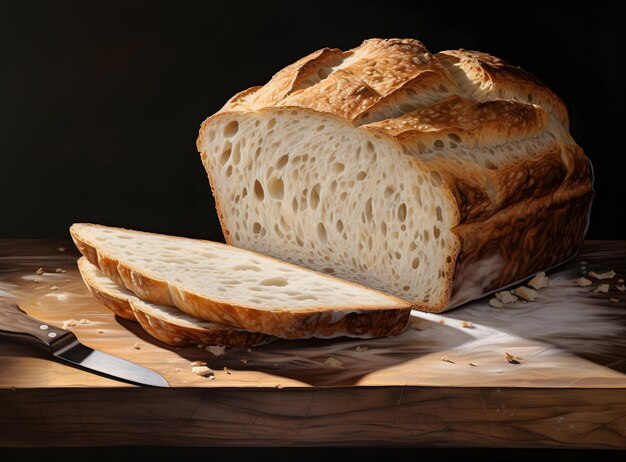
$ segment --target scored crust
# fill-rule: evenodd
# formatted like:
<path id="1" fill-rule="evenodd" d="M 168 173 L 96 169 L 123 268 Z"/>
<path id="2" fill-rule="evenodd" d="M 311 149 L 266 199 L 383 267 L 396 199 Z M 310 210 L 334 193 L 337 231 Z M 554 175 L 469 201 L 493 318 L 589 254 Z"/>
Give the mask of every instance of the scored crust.
<path id="1" fill-rule="evenodd" d="M 245 97 L 234 100 L 202 124 L 197 142 L 215 199 L 222 228 L 227 242 L 239 245 L 232 237 L 237 228 L 227 226 L 223 204 L 225 200 L 215 182 L 216 174 L 207 160 L 212 140 L 205 139 L 212 128 L 247 115 L 262 120 L 271 113 L 286 117 L 313 111 L 333 122 L 339 119 L 362 132 L 373 132 L 398 144 L 405 154 L 414 158 L 417 171 L 427 169 L 452 199 L 449 206 L 460 217 L 450 230 L 458 237 L 459 249 L 445 271 L 445 296 L 437 300 L 408 299 L 419 309 L 440 312 L 563 262 L 577 252 L 586 232 L 593 195 L 591 164 L 569 133 L 567 109 L 561 100 L 533 75 L 486 53 L 463 50 L 452 50 L 431 54 L 420 41 L 409 39 L 369 39 L 357 48 L 344 52 L 332 50 L 335 66 L 316 62 L 323 50 L 312 54 L 278 72 L 266 85 L 243 92 Z M 503 262 L 498 276 L 487 275 L 479 282 L 468 276 L 475 269 L 493 267 L 493 261 Z M 277 82 L 295 82 L 302 74 L 318 76 L 308 79 L 306 84 L 279 91 Z M 365 283 L 354 270 L 353 280 Z M 377 289 L 401 295 L 379 285 Z"/>
<path id="2" fill-rule="evenodd" d="M 380 308 L 361 306 L 342 306 L 329 309 L 323 307 L 292 311 L 281 309 L 259 309 L 233 301 L 229 302 L 219 301 L 200 295 L 147 275 L 141 269 L 125 263 L 101 251 L 80 232 L 81 226 L 101 226 L 90 224 L 73 224 L 70 229 L 71 236 L 79 251 L 93 264 L 112 280 L 122 280 L 122 285 L 142 299 L 157 304 L 177 307 L 182 311 L 192 316 L 217 323 L 287 339 L 297 339 L 313 337 L 328 338 L 343 336 L 365 338 L 397 335 L 405 330 L 408 324 L 411 307 L 410 303 L 385 294 L 396 307 Z M 131 232 L 141 234 L 154 234 L 137 231 Z M 352 285 L 349 281 L 342 281 Z M 321 275 L 330 278 L 333 276 Z"/>
<path id="3" fill-rule="evenodd" d="M 137 321 L 148 334 L 161 341 L 173 346 L 185 346 L 201 344 L 208 345 L 223 345 L 237 347 L 247 347 L 267 343 L 273 339 L 265 334 L 246 331 L 229 326 L 212 323 L 198 319 L 189 318 L 181 322 L 174 318 L 165 316 L 131 293 L 120 287 L 118 290 L 111 290 L 98 281 L 94 273 L 94 266 L 85 256 L 78 260 L 79 271 L 89 291 L 103 304 L 109 308 L 117 315 L 130 320 Z"/>

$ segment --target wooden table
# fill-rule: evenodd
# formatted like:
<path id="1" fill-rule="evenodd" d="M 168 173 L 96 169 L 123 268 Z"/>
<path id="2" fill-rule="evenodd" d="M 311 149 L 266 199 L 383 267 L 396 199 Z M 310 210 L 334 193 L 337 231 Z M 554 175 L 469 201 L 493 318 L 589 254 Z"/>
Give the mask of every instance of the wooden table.
<path id="1" fill-rule="evenodd" d="M 0 447 L 136 445 L 239 446 L 320 446 L 433 446 L 626 448 L 626 292 L 617 291 L 618 278 L 626 278 L 626 242 L 608 241 L 587 242 L 578 257 L 549 273 L 550 283 L 533 302 L 520 302 L 496 310 L 483 299 L 441 315 L 413 312 L 410 329 L 396 338 L 283 341 L 251 349 L 228 349 L 220 357 L 197 347 L 173 348 L 150 338 L 136 324 L 115 317 L 89 294 L 76 270 L 77 251 L 68 240 L 0 240 L 0 310 L 3 302 L 16 302 L 31 315 L 59 327 L 66 319 L 88 319 L 90 323 L 72 328 L 84 344 L 151 368 L 166 377 L 171 389 L 139 387 L 101 377 L 55 362 L 33 348 L 10 344 L 0 344 Z M 596 293 L 597 281 L 590 287 L 578 287 L 573 281 L 585 271 L 611 269 L 619 274 L 609 282 L 610 293 Z M 215 372 L 215 381 L 193 375 L 190 362 L 203 359 Z M 518 365 L 505 361 L 505 351 L 520 358 Z M 463 321 L 470 321 L 473 327 L 463 327 Z"/>

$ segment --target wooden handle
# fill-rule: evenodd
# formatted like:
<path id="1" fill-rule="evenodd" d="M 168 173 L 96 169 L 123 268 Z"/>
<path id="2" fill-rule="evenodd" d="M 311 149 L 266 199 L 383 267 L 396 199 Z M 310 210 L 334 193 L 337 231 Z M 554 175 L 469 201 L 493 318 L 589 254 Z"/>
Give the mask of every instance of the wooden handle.
<path id="1" fill-rule="evenodd" d="M 7 304 L 5 305 L 0 305 L 0 338 L 13 342 L 25 343 L 39 348 L 51 353 L 54 351 L 53 345 L 57 343 L 62 339 L 73 333 L 47 324 L 29 316 L 15 304 Z"/>

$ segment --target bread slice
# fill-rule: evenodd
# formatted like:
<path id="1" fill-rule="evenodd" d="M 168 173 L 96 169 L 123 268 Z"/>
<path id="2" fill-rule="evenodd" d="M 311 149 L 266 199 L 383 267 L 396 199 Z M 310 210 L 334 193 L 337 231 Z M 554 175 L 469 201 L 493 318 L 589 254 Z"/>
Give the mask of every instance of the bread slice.
<path id="1" fill-rule="evenodd" d="M 363 338 L 394 335 L 403 331 L 407 325 L 411 307 L 408 302 L 363 286 L 311 271 L 258 254 L 219 243 L 88 224 L 73 224 L 70 229 L 73 240 L 83 255 L 109 278 L 144 300 L 157 304 L 175 306 L 191 316 L 252 331 L 289 339 L 297 338 L 350 336 Z"/>
<path id="2" fill-rule="evenodd" d="M 251 88 L 233 97 L 221 110 L 203 123 L 196 143 L 210 181 L 224 235 L 228 243 L 376 288 L 412 302 L 418 308 L 437 313 L 511 284 L 565 261 L 576 253 L 586 232 L 593 193 L 591 165 L 568 132 L 567 109 L 557 96 L 530 74 L 488 54 L 459 50 L 431 54 L 419 41 L 410 39 L 371 39 L 352 50 L 322 49 L 282 69 L 264 86 Z"/>
<path id="3" fill-rule="evenodd" d="M 84 256 L 78 260 L 78 267 L 84 282 L 91 293 L 103 304 L 108 307 L 117 315 L 129 320 L 138 321 L 147 333 L 159 340 L 173 346 L 185 346 L 201 344 L 240 347 L 246 347 L 268 343 L 273 338 L 263 334 L 250 332 L 221 324 L 214 323 L 187 315 L 174 307 L 154 304 L 142 300 L 129 290 L 120 287 L 107 277 L 94 265 L 89 262 Z"/>

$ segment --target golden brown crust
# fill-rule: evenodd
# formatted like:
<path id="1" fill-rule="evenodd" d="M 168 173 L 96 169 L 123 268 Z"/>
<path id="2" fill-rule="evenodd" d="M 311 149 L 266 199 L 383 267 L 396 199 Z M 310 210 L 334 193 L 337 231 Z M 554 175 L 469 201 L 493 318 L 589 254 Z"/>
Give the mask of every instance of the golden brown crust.
<path id="1" fill-rule="evenodd" d="M 200 344 L 239 347 L 247 347 L 264 344 L 274 340 L 267 335 L 228 327 L 229 326 L 210 328 L 206 328 L 186 326 L 179 326 L 166 321 L 156 316 L 151 315 L 148 311 L 143 310 L 136 304 L 131 301 L 130 305 L 137 320 L 145 331 L 155 338 L 167 344 L 174 346 L 187 346 Z"/>
<path id="2" fill-rule="evenodd" d="M 547 115 L 539 106 L 524 104 L 506 100 L 479 102 L 456 95 L 426 107 L 415 110 L 402 116 L 366 125 L 362 128 L 380 131 L 394 137 L 412 151 L 416 152 L 430 146 L 437 141 L 453 139 L 459 144 L 470 146 L 487 146 L 501 144 L 508 141 L 539 135 L 547 126 Z"/>
<path id="3" fill-rule="evenodd" d="M 111 294 L 105 292 L 98 289 L 96 285 L 92 280 L 90 276 L 83 268 L 79 261 L 78 265 L 81 276 L 86 286 L 92 295 L 102 304 L 109 308 L 114 314 L 126 319 L 134 321 L 137 320 L 129 303 L 128 300 L 120 297 L 116 297 Z"/>
<path id="4" fill-rule="evenodd" d="M 521 201 L 484 221 L 460 225 L 454 231 L 461 240 L 461 251 L 456 263 L 454 287 L 450 307 L 481 296 L 497 289 L 516 283 L 540 270 L 545 270 L 565 261 L 576 254 L 581 244 L 588 225 L 588 219 L 593 193 L 583 184 L 569 189 L 560 189 L 553 194 L 537 199 L 533 198 Z M 532 209 L 534 213 L 528 213 L 527 209 Z"/>
<path id="5" fill-rule="evenodd" d="M 567 129 L 568 125 L 568 117 L 567 108 L 560 98 L 532 74 L 516 66 L 512 66 L 503 60 L 483 52 L 461 50 L 447 50 L 434 54 L 438 59 L 448 70 L 453 77 L 457 74 L 457 70 L 462 73 L 457 79 L 462 82 L 463 89 L 466 94 L 472 94 L 486 88 L 490 99 L 515 97 L 516 101 L 539 104 L 548 112 L 552 113 Z"/>
<path id="6" fill-rule="evenodd" d="M 283 309 L 260 309 L 233 302 L 218 301 L 169 285 L 166 281 L 155 279 L 110 256 L 105 256 L 97 248 L 80 234 L 79 227 L 85 224 L 74 224 L 70 229 L 72 238 L 83 255 L 110 279 L 121 278 L 126 287 L 142 299 L 156 304 L 174 306 L 189 315 L 212 322 L 287 339 L 318 337 L 322 338 L 344 336 L 366 338 L 397 335 L 406 329 L 412 304 L 389 295 L 389 299 L 397 302 L 396 307 L 384 308 L 361 306 L 339 306 L 330 310 L 322 308 L 316 308 L 291 312 Z M 325 277 L 337 279 L 329 275 L 321 275 Z M 358 285 L 347 281 L 342 281 L 347 284 Z"/>

